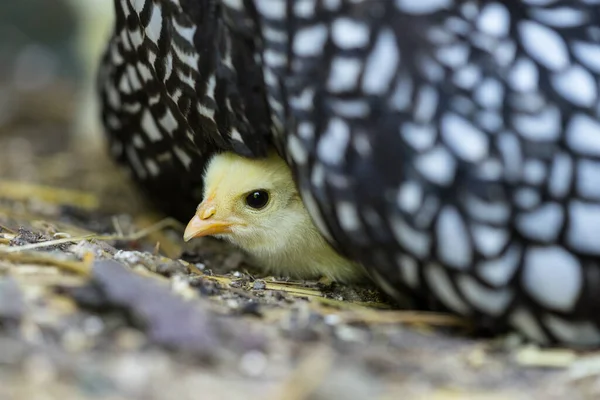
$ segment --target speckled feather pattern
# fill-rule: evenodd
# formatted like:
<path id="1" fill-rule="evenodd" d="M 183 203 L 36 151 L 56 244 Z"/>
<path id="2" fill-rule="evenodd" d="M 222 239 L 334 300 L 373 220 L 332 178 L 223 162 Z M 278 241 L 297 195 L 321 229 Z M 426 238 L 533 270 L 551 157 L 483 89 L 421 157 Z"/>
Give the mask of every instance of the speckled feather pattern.
<path id="1" fill-rule="evenodd" d="M 201 176 L 207 158 L 217 150 L 233 150 L 243 155 L 265 155 L 270 127 L 269 113 L 260 76 L 260 66 L 254 61 L 256 49 L 251 37 L 252 27 L 245 31 L 228 27 L 242 26 L 231 18 L 225 19 L 222 11 L 215 1 L 163 0 L 115 0 L 116 28 L 102 63 L 99 80 L 103 106 L 103 121 L 109 133 L 111 154 L 128 165 L 133 175 L 168 212 L 184 219 L 192 212 L 201 198 L 202 188 Z"/>
<path id="2" fill-rule="evenodd" d="M 144 182 L 194 180 L 194 168 L 183 162 L 159 163 L 159 155 L 166 153 L 179 162 L 178 148 L 200 165 L 217 147 L 259 156 L 268 139 L 280 147 L 292 167 L 305 204 L 322 233 L 347 255 L 371 268 L 374 279 L 391 294 L 406 290 L 495 329 L 510 325 L 540 343 L 600 344 L 600 72 L 600 0 L 527 0 L 513 2 L 433 0 L 356 1 L 336 0 L 232 0 L 196 2 L 192 10 L 174 0 L 117 0 L 118 26 L 106 58 L 101 82 L 105 103 L 104 117 L 116 152 Z M 162 12 L 162 28 L 152 32 L 153 9 Z M 177 124 L 172 133 L 162 125 L 170 111 Z M 144 62 L 153 79 L 144 78 Z M 171 64 L 171 79 L 165 79 L 166 68 Z"/>

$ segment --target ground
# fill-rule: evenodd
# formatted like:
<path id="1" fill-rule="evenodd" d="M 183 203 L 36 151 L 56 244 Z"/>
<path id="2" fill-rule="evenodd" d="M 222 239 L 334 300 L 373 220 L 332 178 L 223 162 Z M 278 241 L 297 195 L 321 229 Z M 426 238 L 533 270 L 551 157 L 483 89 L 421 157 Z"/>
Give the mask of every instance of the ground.
<path id="1" fill-rule="evenodd" d="M 85 140 L 74 140 L 69 128 L 75 109 L 72 87 L 56 83 L 33 95 L 13 94 L 10 107 L 4 107 L 0 127 L 0 399 L 289 399 L 522 399 L 599 398 L 600 356 L 592 353 L 578 353 L 563 349 L 541 350 L 510 336 L 492 340 L 471 337 L 463 321 L 448 315 L 394 310 L 376 290 L 368 287 L 325 286 L 317 282 L 293 282 L 261 275 L 260 270 L 246 264 L 242 253 L 213 239 L 198 240 L 188 246 L 183 244 L 181 226 L 152 210 L 123 173 L 106 156 L 104 147 L 85 146 Z"/>

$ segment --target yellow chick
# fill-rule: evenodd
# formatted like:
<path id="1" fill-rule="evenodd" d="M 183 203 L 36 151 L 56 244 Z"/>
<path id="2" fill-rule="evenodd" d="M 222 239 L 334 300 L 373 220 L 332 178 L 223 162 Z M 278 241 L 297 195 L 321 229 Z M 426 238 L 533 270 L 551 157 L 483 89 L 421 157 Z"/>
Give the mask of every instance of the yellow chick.
<path id="1" fill-rule="evenodd" d="M 320 234 L 304 206 L 293 180 L 291 170 L 274 150 L 265 159 L 252 159 L 239 156 L 233 153 L 216 154 L 208 163 L 204 177 L 204 200 L 198 207 L 195 215 L 188 224 L 184 234 L 184 240 L 188 241 L 195 237 L 212 236 L 227 240 L 248 253 L 258 265 L 275 274 L 304 279 L 324 277 L 334 281 L 351 282 L 366 276 L 363 267 L 339 255 Z"/>

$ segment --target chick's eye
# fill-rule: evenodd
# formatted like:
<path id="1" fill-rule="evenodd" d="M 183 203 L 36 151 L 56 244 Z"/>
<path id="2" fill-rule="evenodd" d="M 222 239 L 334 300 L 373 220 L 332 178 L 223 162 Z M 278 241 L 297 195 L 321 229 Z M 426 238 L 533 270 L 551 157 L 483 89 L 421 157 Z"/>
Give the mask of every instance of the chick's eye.
<path id="1" fill-rule="evenodd" d="M 260 209 L 264 207 L 268 203 L 269 199 L 269 195 L 267 191 L 263 190 L 256 190 L 249 193 L 246 197 L 246 204 L 250 207 L 256 209 Z"/>

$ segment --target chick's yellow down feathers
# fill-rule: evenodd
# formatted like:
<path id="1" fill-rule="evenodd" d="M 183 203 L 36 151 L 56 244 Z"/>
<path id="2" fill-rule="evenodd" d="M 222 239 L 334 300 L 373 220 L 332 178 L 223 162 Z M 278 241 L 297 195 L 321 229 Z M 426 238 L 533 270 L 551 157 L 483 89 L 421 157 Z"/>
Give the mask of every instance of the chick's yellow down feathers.
<path id="1" fill-rule="evenodd" d="M 365 275 L 363 267 L 339 255 L 320 234 L 304 206 L 294 182 L 289 168 L 276 152 L 271 151 L 266 159 L 250 159 L 231 153 L 216 154 L 209 162 L 204 175 L 204 200 L 198 207 L 196 214 L 187 226 L 184 236 L 186 241 L 198 236 L 215 236 L 229 241 L 249 254 L 257 264 L 272 273 L 297 278 L 312 278 L 325 277 L 335 281 L 349 282 L 359 279 Z"/>

